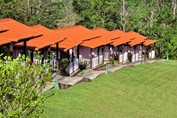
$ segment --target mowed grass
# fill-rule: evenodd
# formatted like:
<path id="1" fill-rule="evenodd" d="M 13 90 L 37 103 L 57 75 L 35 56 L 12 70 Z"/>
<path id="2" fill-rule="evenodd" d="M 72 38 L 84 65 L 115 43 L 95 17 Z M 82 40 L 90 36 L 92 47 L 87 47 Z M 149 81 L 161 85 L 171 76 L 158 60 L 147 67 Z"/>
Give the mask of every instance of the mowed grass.
<path id="1" fill-rule="evenodd" d="M 177 61 L 167 61 L 165 62 L 157 63 L 146 65 L 140 65 L 136 67 L 123 69 L 113 73 L 109 73 L 109 76 L 104 75 L 99 77 L 93 81 L 89 83 L 81 83 L 66 90 L 62 90 L 58 91 L 52 90 L 45 93 L 44 95 L 49 96 L 52 92 L 54 95 L 47 98 L 43 105 L 39 105 L 38 110 L 43 108 L 44 112 L 42 116 L 44 118 L 117 118 L 121 117 L 126 118 L 168 118 L 177 118 Z"/>

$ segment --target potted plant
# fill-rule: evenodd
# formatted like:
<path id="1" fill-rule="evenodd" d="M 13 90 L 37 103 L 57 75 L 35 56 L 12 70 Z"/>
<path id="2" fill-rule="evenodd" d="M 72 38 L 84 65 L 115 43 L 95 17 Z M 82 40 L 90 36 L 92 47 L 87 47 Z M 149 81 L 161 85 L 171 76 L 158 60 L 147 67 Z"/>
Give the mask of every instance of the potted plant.
<path id="1" fill-rule="evenodd" d="M 79 63 L 79 68 L 82 70 L 86 69 L 87 65 L 87 61 L 83 60 L 82 59 Z"/>
<path id="2" fill-rule="evenodd" d="M 65 58 L 59 61 L 59 66 L 58 70 L 59 68 L 59 73 L 64 76 L 67 76 L 68 74 L 67 70 L 68 64 L 68 59 Z"/>

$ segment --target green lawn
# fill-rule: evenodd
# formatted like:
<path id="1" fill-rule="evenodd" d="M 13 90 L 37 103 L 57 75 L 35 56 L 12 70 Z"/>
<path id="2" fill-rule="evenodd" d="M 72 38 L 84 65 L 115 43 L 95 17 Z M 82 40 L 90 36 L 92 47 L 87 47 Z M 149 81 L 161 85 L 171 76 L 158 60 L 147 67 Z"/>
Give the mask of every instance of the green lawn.
<path id="1" fill-rule="evenodd" d="M 166 62 L 150 64 L 148 65 L 140 65 L 133 68 L 129 68 L 118 71 L 114 73 L 109 73 L 109 76 L 104 75 L 99 77 L 93 81 L 89 83 L 81 83 L 66 90 L 55 91 L 53 90 L 46 92 L 45 95 L 49 95 L 54 92 L 54 95 L 48 98 L 38 109 L 43 109 L 44 111 L 42 117 L 47 118 L 115 118 L 124 117 L 131 118 L 129 117 L 138 118 L 168 118 L 177 118 L 177 61 L 166 61 Z"/>

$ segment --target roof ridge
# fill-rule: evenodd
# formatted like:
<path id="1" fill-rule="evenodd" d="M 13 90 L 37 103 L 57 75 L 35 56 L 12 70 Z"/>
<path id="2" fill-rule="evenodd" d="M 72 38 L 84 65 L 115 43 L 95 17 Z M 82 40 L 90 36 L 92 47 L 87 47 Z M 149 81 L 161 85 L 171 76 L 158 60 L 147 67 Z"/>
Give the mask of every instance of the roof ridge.
<path id="1" fill-rule="evenodd" d="M 64 30 L 73 29 L 78 27 L 82 27 L 86 28 L 84 26 L 80 25 L 77 25 L 73 26 L 66 27 L 54 29 L 52 30 Z"/>

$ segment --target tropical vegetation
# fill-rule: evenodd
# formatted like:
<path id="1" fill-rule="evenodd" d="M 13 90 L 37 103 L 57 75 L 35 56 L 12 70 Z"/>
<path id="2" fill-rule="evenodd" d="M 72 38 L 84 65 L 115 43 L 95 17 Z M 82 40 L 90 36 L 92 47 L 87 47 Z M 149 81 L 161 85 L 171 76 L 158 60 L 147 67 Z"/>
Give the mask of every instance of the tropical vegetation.
<path id="1" fill-rule="evenodd" d="M 25 58 L 25 56 L 23 56 L 19 55 L 17 58 L 12 60 L 12 58 L 8 56 L 6 56 L 2 59 L 0 59 L 0 117 L 8 117 L 17 118 L 30 116 L 31 114 L 35 109 L 38 105 L 38 104 L 42 102 L 44 98 L 40 96 L 42 91 L 46 85 L 46 81 L 49 81 L 51 78 L 51 72 L 50 68 L 46 68 L 46 64 L 35 65 L 30 63 L 29 58 Z M 35 116 L 39 116 L 39 113 L 35 112 Z"/>

